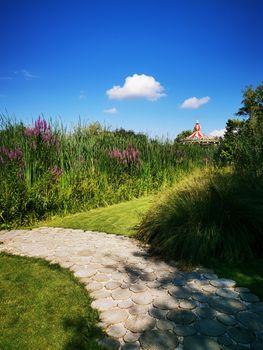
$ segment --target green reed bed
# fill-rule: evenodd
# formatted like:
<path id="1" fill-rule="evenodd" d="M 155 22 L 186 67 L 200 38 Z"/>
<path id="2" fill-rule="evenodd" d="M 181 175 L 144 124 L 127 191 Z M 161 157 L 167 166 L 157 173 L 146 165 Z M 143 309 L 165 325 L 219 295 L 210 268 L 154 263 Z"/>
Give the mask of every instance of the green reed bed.
<path id="1" fill-rule="evenodd" d="M 97 123 L 86 125 L 78 125 L 70 132 L 66 132 L 62 126 L 48 122 L 40 116 L 31 127 L 16 122 L 2 115 L 0 119 L 0 228 L 6 228 L 19 225 L 29 224 L 36 220 L 42 219 L 51 214 L 74 212 L 109 205 L 156 192 L 162 188 L 176 181 L 196 167 L 202 167 L 213 158 L 214 147 L 187 146 L 168 140 L 151 139 L 146 135 L 122 129 L 111 131 Z"/>

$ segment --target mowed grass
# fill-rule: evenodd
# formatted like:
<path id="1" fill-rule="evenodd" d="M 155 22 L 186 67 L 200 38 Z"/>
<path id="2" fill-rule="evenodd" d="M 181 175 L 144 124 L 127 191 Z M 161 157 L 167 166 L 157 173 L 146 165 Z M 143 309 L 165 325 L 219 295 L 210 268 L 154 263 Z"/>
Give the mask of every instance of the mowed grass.
<path id="1" fill-rule="evenodd" d="M 134 227 L 138 226 L 143 216 L 154 203 L 158 201 L 158 196 L 149 196 L 115 205 L 104 208 L 95 209 L 77 214 L 67 216 L 61 218 L 57 217 L 47 222 L 41 223 L 41 226 L 55 226 L 60 227 L 81 229 L 86 230 L 101 231 L 109 233 L 121 234 L 128 236 L 132 236 L 136 234 L 136 230 Z M 209 268 L 213 268 L 220 277 L 231 278 L 235 280 L 239 286 L 247 287 L 256 294 L 263 300 L 263 259 L 255 259 L 251 261 L 238 264 L 216 264 L 213 266 L 206 266 Z"/>
<path id="2" fill-rule="evenodd" d="M 0 349 L 11 350 L 21 349 L 34 350 L 62 350 L 96 350 L 100 349 L 95 340 L 100 335 L 100 331 L 96 327 L 99 315 L 90 307 L 91 300 L 84 288 L 73 276 L 70 272 L 55 265 L 50 265 L 45 260 L 13 256 L 1 253 L 0 260 Z"/>
<path id="3" fill-rule="evenodd" d="M 145 214 L 152 204 L 154 200 L 155 196 L 149 196 L 122 203 L 103 208 L 100 208 L 63 217 L 54 217 L 52 220 L 41 222 L 41 226 L 62 227 L 105 232 L 110 233 L 119 234 L 127 236 L 131 236 L 136 233 L 134 228 L 140 221 L 143 214 Z"/>

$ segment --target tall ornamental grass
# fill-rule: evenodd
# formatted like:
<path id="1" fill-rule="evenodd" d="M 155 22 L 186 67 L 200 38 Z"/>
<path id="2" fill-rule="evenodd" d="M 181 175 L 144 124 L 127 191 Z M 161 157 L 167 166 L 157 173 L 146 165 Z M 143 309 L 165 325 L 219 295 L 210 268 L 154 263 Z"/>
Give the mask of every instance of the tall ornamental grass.
<path id="1" fill-rule="evenodd" d="M 41 116 L 30 127 L 2 115 L 0 121 L 0 228 L 6 228 L 31 223 L 35 220 L 42 219 L 51 214 L 73 212 L 116 203 L 155 192 L 179 179 L 196 167 L 202 167 L 213 158 L 214 147 L 202 147 L 198 145 L 187 146 L 168 140 L 151 139 L 143 134 L 139 134 L 121 129 L 111 131 L 97 123 L 86 125 L 79 124 L 68 133 L 62 126 L 50 123 Z"/>
<path id="2" fill-rule="evenodd" d="M 205 172 L 193 175 L 165 194 L 160 202 L 152 208 L 146 215 L 138 228 L 138 237 L 143 241 L 149 243 L 157 253 L 177 259 L 192 263 L 205 263 L 213 261 L 234 262 L 251 259 L 262 255 L 263 245 L 263 184 L 261 180 L 251 182 L 249 179 L 241 177 L 237 174 L 229 172 Z"/>

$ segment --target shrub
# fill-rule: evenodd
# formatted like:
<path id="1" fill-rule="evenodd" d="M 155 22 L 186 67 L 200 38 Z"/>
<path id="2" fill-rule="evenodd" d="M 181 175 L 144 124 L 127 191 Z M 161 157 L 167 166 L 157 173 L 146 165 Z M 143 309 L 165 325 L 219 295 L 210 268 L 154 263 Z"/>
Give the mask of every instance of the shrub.
<path id="1" fill-rule="evenodd" d="M 241 178 L 235 174 L 218 172 L 193 176 L 165 194 L 161 202 L 152 208 L 143 219 L 138 229 L 138 238 L 150 244 L 157 253 L 192 263 L 204 263 L 214 259 L 220 261 L 239 261 L 259 256 L 263 248 L 263 185 L 260 180 L 251 182 L 247 179 Z"/>

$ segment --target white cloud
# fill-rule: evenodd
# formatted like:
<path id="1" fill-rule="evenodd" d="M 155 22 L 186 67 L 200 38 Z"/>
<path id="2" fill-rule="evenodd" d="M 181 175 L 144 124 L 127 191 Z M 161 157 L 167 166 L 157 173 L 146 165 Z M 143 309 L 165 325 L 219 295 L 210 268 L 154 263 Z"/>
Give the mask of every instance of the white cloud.
<path id="1" fill-rule="evenodd" d="M 81 100 L 85 100 L 86 98 L 85 92 L 82 90 L 80 92 L 79 99 Z"/>
<path id="2" fill-rule="evenodd" d="M 210 101 L 210 97 L 208 96 L 207 96 L 199 99 L 195 97 L 192 97 L 187 99 L 181 104 L 180 108 L 185 109 L 197 109 L 204 104 L 208 103 Z"/>
<path id="3" fill-rule="evenodd" d="M 117 113 L 117 109 L 114 107 L 107 109 L 104 110 L 104 113 L 116 114 Z"/>
<path id="4" fill-rule="evenodd" d="M 133 74 L 135 75 L 126 77 L 125 82 L 123 86 L 114 86 L 110 89 L 106 91 L 107 96 L 111 99 L 121 100 L 126 99 L 146 99 L 152 101 L 156 100 L 163 96 L 165 96 L 164 89 L 158 81 L 156 81 L 154 77 L 143 74 L 139 75 L 137 74 Z"/>
<path id="5" fill-rule="evenodd" d="M 23 70 L 20 71 L 21 74 L 26 80 L 30 80 L 36 78 L 38 77 L 32 74 L 28 71 L 23 69 Z"/>
<path id="6" fill-rule="evenodd" d="M 210 134 L 210 136 L 217 137 L 223 137 L 226 131 L 226 129 L 217 129 L 213 130 Z"/>

